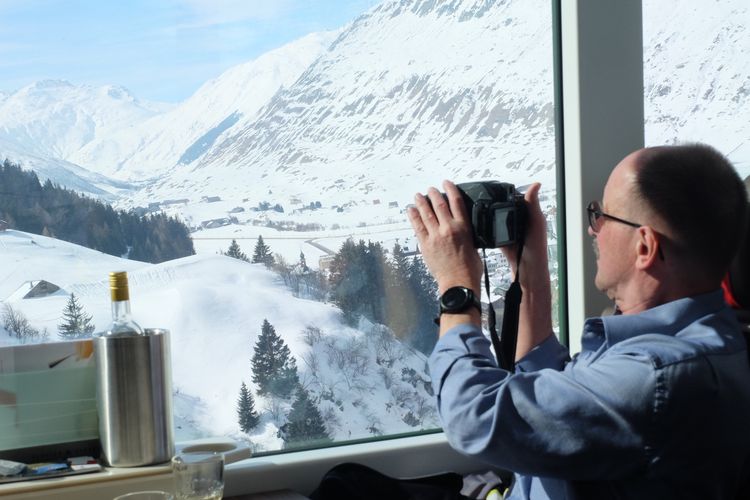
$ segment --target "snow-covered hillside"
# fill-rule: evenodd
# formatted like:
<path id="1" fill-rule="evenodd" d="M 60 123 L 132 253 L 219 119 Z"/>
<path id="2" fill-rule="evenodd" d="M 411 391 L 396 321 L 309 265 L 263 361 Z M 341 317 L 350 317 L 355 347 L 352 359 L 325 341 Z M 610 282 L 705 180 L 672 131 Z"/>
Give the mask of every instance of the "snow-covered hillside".
<path id="1" fill-rule="evenodd" d="M 107 277 L 111 270 L 128 270 L 133 311 L 141 326 L 170 328 L 171 333 L 177 438 L 182 439 L 213 435 L 225 435 L 249 439 L 260 449 L 278 449 L 283 444 L 276 434 L 291 403 L 256 396 L 256 407 L 262 414 L 262 424 L 246 437 L 240 432 L 237 420 L 236 403 L 242 381 L 254 392 L 250 360 L 264 319 L 270 321 L 296 358 L 302 384 L 310 391 L 325 419 L 328 432 L 337 440 L 365 437 L 382 432 L 404 432 L 438 426 L 425 371 L 425 357 L 402 345 L 383 329 L 362 322 L 356 330 L 343 324 L 340 311 L 334 305 L 294 297 L 279 281 L 276 275 L 261 266 L 218 255 L 198 255 L 155 265 L 120 259 L 55 239 L 9 230 L 0 233 L 0 261 L 4 262 L 0 284 L 0 300 L 24 314 L 35 328 L 47 331 L 53 341 L 69 294 L 74 293 L 99 330 L 107 328 L 110 318 Z M 61 288 L 48 297 L 22 299 L 29 280 L 45 280 Z M 0 346 L 16 342 L 0 329 Z M 304 334 L 311 328 L 320 330 L 320 335 Z"/>
<path id="2" fill-rule="evenodd" d="M 372 197 L 406 200 L 418 188 L 445 177 L 467 179 L 496 178 L 524 184 L 531 179 L 547 182 L 553 179 L 554 138 L 552 103 L 552 73 L 550 23 L 545 21 L 548 4 L 542 0 L 506 2 L 466 0 L 447 3 L 413 1 L 387 1 L 365 13 L 344 29 L 328 50 L 306 70 L 296 82 L 273 97 L 256 119 L 224 135 L 188 169 L 180 169 L 135 196 L 137 200 L 170 198 L 176 193 L 213 192 L 228 198 L 259 197 L 267 191 L 283 191 L 291 197 L 314 191 L 330 204 Z"/>
<path id="3" fill-rule="evenodd" d="M 750 8 L 745 0 L 724 0 L 707 5 L 703 2 L 681 2 L 653 0 L 644 2 L 644 62 L 646 134 L 646 145 L 655 145 L 680 141 L 700 141 L 710 143 L 728 156 L 743 177 L 750 174 L 750 52 Z"/>

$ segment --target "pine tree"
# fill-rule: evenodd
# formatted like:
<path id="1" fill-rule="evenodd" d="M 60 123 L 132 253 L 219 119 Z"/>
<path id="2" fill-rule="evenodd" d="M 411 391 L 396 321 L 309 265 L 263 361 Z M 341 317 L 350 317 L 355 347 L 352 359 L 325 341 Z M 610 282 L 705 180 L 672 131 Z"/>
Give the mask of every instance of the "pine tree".
<path id="1" fill-rule="evenodd" d="M 254 349 L 254 354 L 251 361 L 253 374 L 252 381 L 258 385 L 258 395 L 264 395 L 269 394 L 282 397 L 288 397 L 299 382 L 297 371 L 296 362 L 284 340 L 276 333 L 275 328 L 264 318 L 260 335 Z"/>
<path id="2" fill-rule="evenodd" d="M 72 292 L 63 312 L 63 322 L 58 326 L 60 337 L 67 339 L 85 337 L 90 335 L 94 331 L 95 327 L 92 321 L 92 316 L 85 313 L 83 307 L 78 301 Z"/>
<path id="3" fill-rule="evenodd" d="M 300 268 L 303 272 L 307 272 L 309 269 L 306 263 L 306 259 L 304 253 L 300 251 L 300 260 L 299 262 Z"/>
<path id="4" fill-rule="evenodd" d="M 224 255 L 244 261 L 249 262 L 247 255 L 241 251 L 240 247 L 234 238 L 227 251 Z"/>
<path id="5" fill-rule="evenodd" d="M 392 261 L 387 269 L 386 282 L 386 313 L 387 324 L 397 337 L 410 343 L 414 335 L 417 322 L 418 306 L 414 291 L 410 285 L 409 280 L 410 263 L 402 247 L 396 242 L 392 254 Z"/>
<path id="6" fill-rule="evenodd" d="M 421 352 L 429 354 L 432 350 L 437 340 L 436 330 L 433 320 L 438 309 L 438 290 L 437 283 L 431 275 L 421 259 L 415 256 L 412 261 L 409 270 L 409 285 L 416 300 L 415 318 L 416 322 L 415 333 L 410 343 Z"/>
<path id="7" fill-rule="evenodd" d="M 285 448 L 296 447 L 315 444 L 316 445 L 328 443 L 332 441 L 325 427 L 323 419 L 320 412 L 307 391 L 299 387 L 296 396 L 295 400 L 287 417 L 287 423 L 282 426 L 279 434 L 284 440 L 285 444 Z"/>
<path id="8" fill-rule="evenodd" d="M 274 259 L 273 255 L 269 246 L 265 244 L 261 235 L 259 235 L 253 254 L 252 263 L 263 263 L 269 269 L 274 263 Z"/>
<path id="9" fill-rule="evenodd" d="M 349 238 L 342 246 L 335 256 L 331 265 L 330 281 L 332 301 L 342 310 L 345 320 L 353 326 L 361 315 L 374 322 L 383 323 L 387 315 L 385 300 L 385 277 L 388 271 L 389 264 L 382 246 L 378 243 L 360 241 L 356 244 Z"/>
<path id="10" fill-rule="evenodd" d="M 249 432 L 257 426 L 260 419 L 254 407 L 255 405 L 254 398 L 244 382 L 242 382 L 237 406 L 237 410 L 240 428 L 245 433 Z"/>

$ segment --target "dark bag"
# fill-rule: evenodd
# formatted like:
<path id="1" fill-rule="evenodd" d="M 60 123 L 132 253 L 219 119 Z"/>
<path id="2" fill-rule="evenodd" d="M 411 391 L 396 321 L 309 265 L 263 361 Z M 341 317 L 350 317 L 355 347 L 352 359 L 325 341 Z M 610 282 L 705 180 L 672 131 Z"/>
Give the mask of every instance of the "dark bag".
<path id="1" fill-rule="evenodd" d="M 461 500 L 470 498 L 461 495 L 463 480 L 461 475 L 453 473 L 447 473 L 412 479 L 403 480 L 390 477 L 366 466 L 354 463 L 345 463 L 336 466 L 327 472 L 323 477 L 318 487 L 309 497 L 313 500 Z"/>

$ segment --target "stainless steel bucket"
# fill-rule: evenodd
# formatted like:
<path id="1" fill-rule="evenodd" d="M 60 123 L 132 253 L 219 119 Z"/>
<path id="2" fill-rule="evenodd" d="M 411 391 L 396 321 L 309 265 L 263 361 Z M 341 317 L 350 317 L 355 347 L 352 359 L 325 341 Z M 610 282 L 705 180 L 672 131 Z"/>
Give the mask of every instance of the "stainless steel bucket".
<path id="1" fill-rule="evenodd" d="M 97 400 L 100 436 L 105 462 L 114 467 L 133 467 L 168 462 L 174 454 L 171 377 L 171 361 L 169 343 L 169 331 L 162 329 L 145 329 L 145 335 L 128 337 L 95 337 L 94 341 L 97 371 Z"/>

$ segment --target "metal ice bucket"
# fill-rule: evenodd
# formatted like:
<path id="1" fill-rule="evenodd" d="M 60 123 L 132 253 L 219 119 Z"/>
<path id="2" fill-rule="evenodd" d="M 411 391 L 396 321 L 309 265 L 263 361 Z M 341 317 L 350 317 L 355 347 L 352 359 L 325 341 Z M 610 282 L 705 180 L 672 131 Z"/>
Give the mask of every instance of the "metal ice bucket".
<path id="1" fill-rule="evenodd" d="M 145 335 L 126 337 L 115 337 L 99 336 L 94 339 L 97 374 L 97 401 L 100 438 L 105 462 L 114 467 L 133 467 L 168 462 L 174 454 L 171 377 L 171 361 L 169 343 L 169 331 L 164 329 L 145 329 Z"/>

